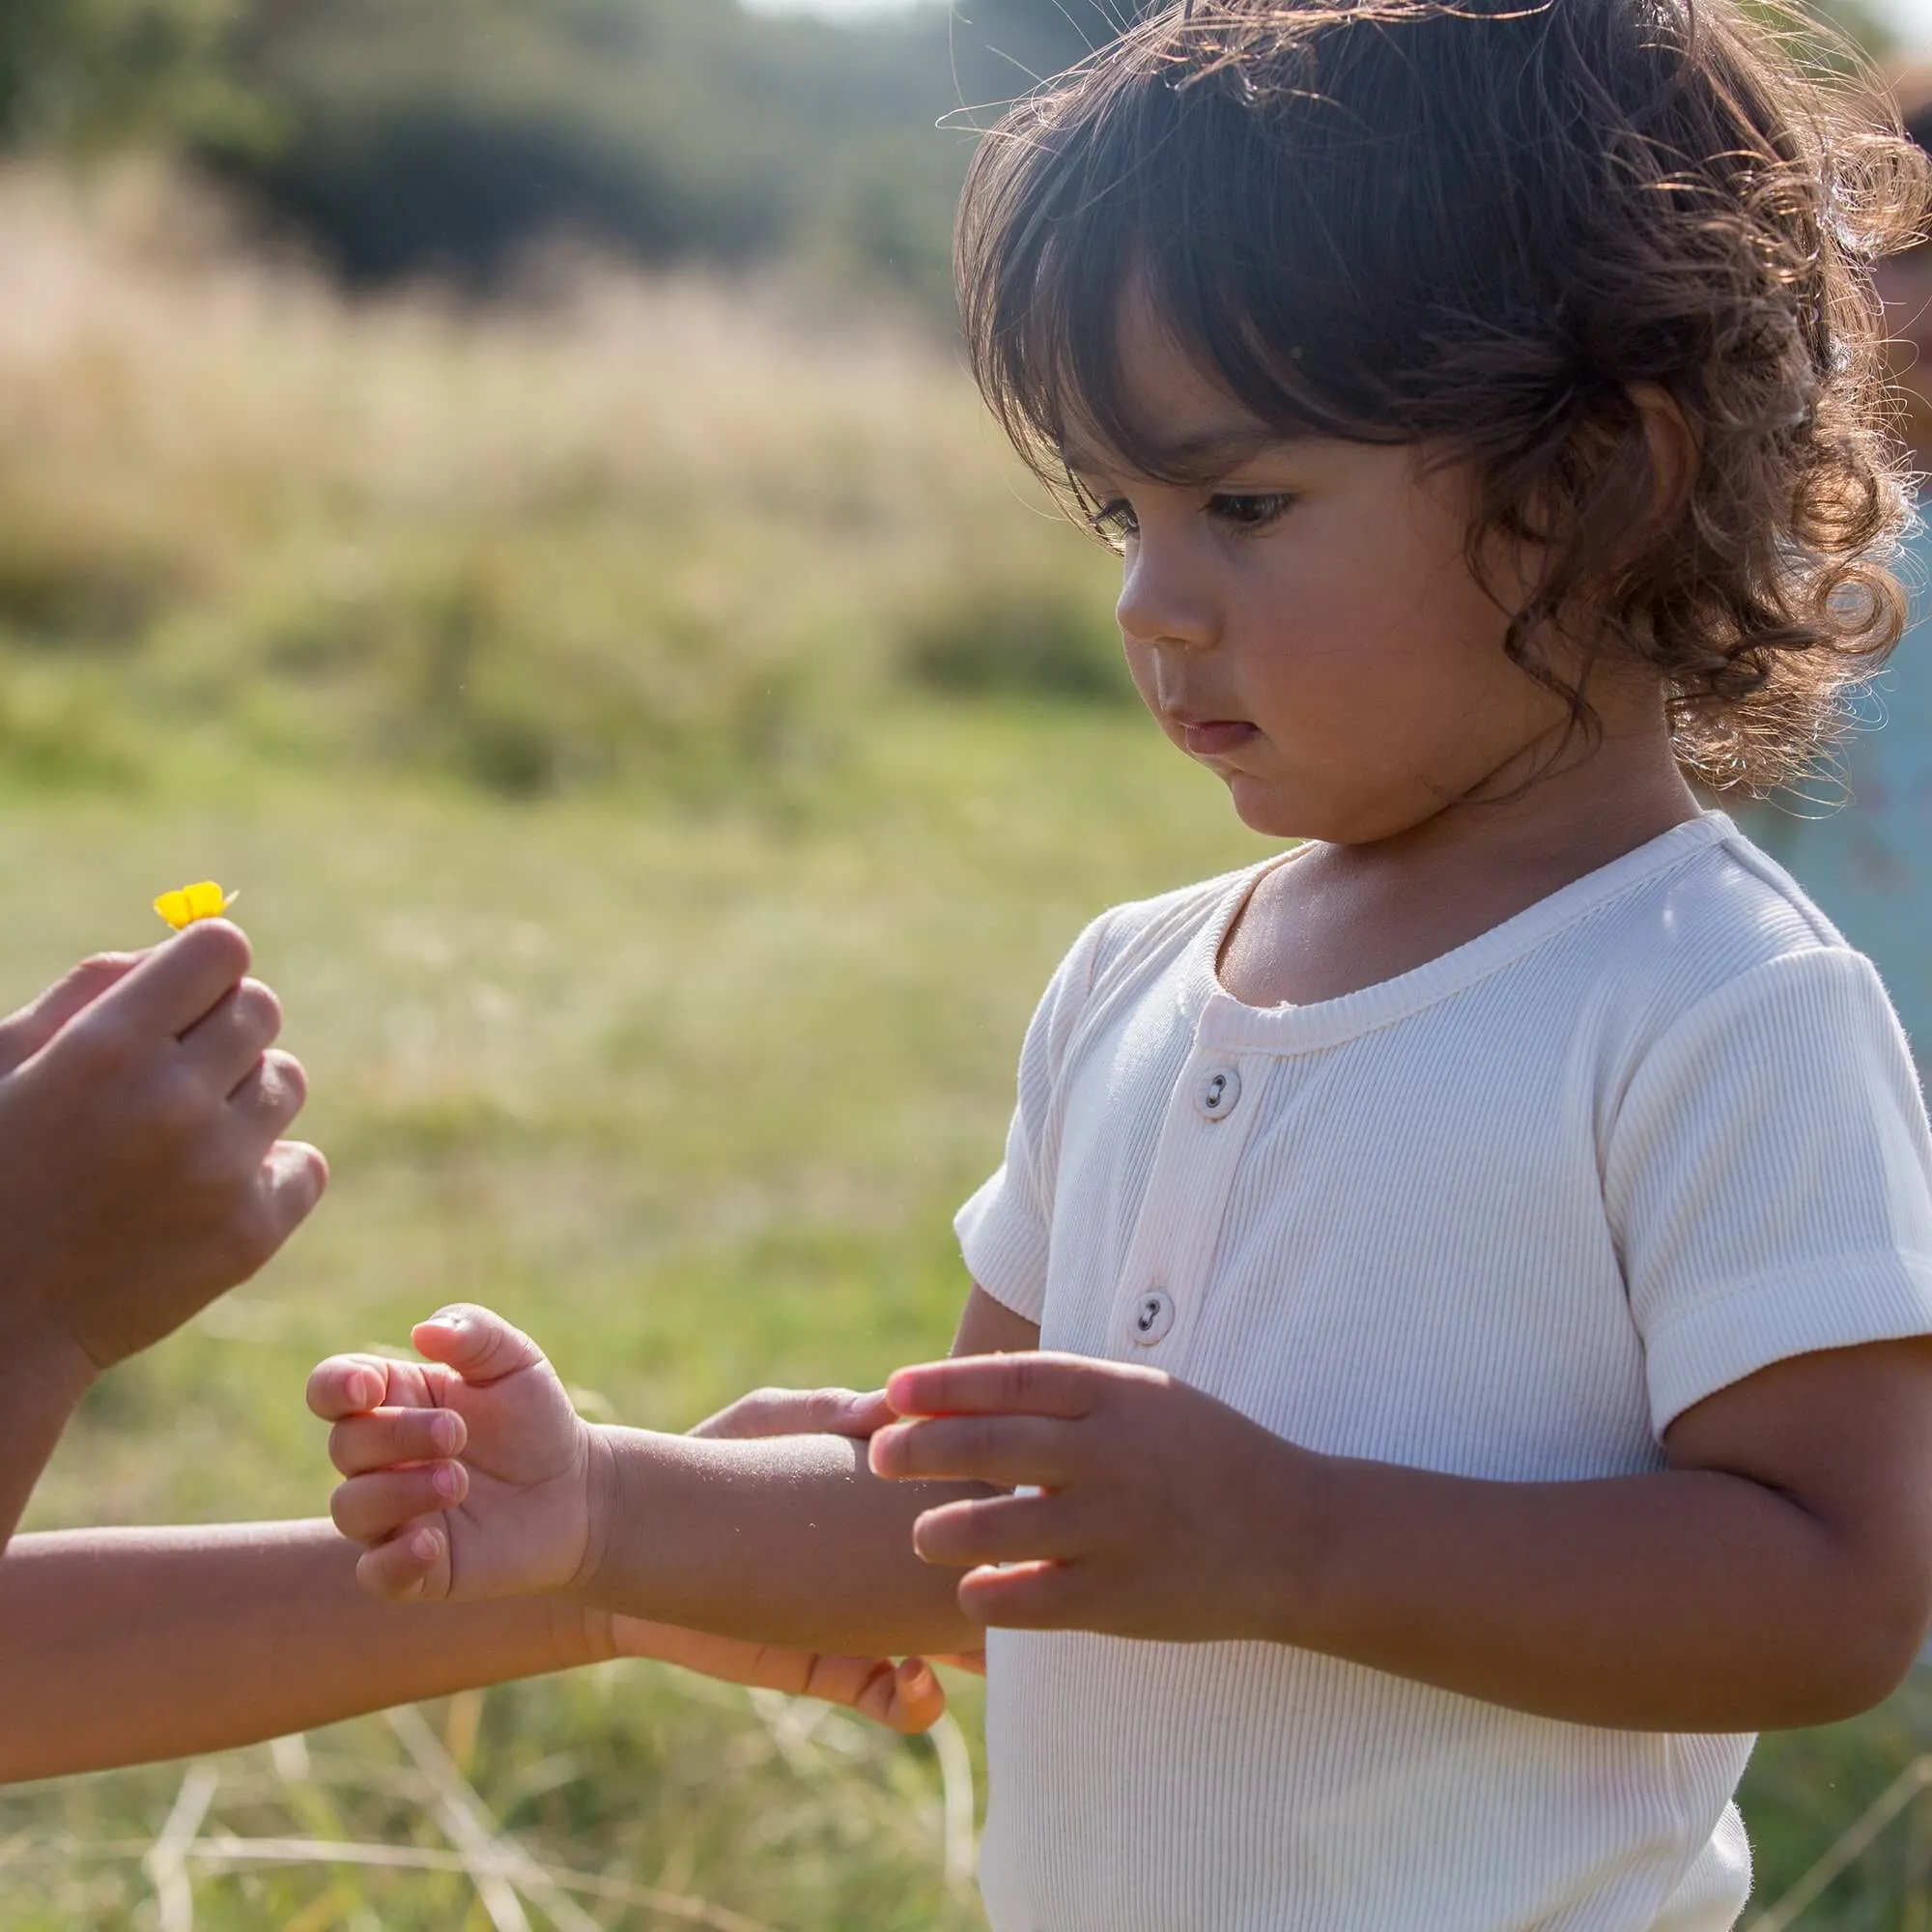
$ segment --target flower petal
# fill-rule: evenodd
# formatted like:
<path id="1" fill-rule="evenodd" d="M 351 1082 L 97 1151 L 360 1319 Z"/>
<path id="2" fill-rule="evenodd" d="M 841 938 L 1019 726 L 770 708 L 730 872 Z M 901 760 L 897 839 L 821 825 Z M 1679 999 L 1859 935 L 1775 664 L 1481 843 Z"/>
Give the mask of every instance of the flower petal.
<path id="1" fill-rule="evenodd" d="M 202 881 L 185 888 L 164 893 L 154 901 L 155 910 L 175 931 L 182 931 L 186 925 L 201 920 L 220 917 L 236 895 L 225 893 L 220 885 L 212 881 Z"/>

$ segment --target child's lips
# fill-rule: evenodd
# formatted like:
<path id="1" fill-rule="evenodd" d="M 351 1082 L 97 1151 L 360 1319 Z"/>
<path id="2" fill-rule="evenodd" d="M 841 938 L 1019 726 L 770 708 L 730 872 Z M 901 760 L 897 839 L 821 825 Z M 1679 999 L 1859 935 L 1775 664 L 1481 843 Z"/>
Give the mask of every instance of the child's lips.
<path id="1" fill-rule="evenodd" d="M 1247 722 L 1236 720 L 1212 720 L 1197 723 L 1182 723 L 1181 731 L 1184 747 L 1191 755 L 1206 757 L 1223 754 L 1240 746 L 1257 734 L 1257 727 Z"/>

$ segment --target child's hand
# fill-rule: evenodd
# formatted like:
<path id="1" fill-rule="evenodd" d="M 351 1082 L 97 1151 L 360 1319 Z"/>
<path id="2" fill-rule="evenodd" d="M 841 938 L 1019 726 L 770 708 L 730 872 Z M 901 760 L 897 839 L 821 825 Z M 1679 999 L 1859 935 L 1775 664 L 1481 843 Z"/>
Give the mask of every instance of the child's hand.
<path id="1" fill-rule="evenodd" d="M 895 1666 L 892 1660 L 781 1649 L 618 1615 L 604 1618 L 609 1627 L 608 1646 L 595 1654 L 647 1658 L 716 1679 L 816 1698 L 845 1706 L 895 1731 L 914 1735 L 929 1729 L 946 1711 L 946 1692 L 924 1660 L 911 1657 Z M 600 1618 L 604 1613 L 584 1611 L 585 1620 Z"/>
<path id="2" fill-rule="evenodd" d="M 0 1330 L 75 1348 L 91 1372 L 104 1369 L 166 1335 L 217 1294 L 253 1275 L 318 1202 L 327 1171 L 316 1149 L 280 1140 L 306 1096 L 300 1065 L 271 1047 L 280 1028 L 280 1009 L 270 989 L 244 978 L 250 955 L 246 938 L 232 924 L 212 921 L 144 954 L 101 956 L 83 963 L 28 1008 L 0 1022 L 0 1229 L 5 1229 L 5 1270 L 0 1282 Z"/>
<path id="3" fill-rule="evenodd" d="M 894 1730 L 913 1735 L 929 1729 L 946 1711 L 946 1692 L 924 1659 L 914 1657 L 901 1662 L 773 1648 L 619 1616 L 611 1620 L 619 1654 L 651 1657 L 723 1681 L 749 1684 L 844 1705 Z M 839 1387 L 802 1391 L 769 1387 L 753 1391 L 694 1428 L 689 1434 L 705 1438 L 749 1439 L 825 1433 L 864 1440 L 895 1416 L 883 1391 L 861 1393 Z M 969 1668 L 984 1668 L 977 1652 L 969 1658 L 942 1658 Z"/>
<path id="4" fill-rule="evenodd" d="M 968 1614 L 993 1627 L 1086 1630 L 1158 1640 L 1285 1639 L 1301 1553 L 1311 1547 L 1314 1477 L 1321 1461 L 1208 1396 L 1157 1371 L 1069 1355 L 1013 1352 L 900 1370 L 888 1383 L 888 1398 L 905 1419 L 871 1436 L 870 1465 L 880 1477 L 970 1480 L 1043 1492 L 952 1503 L 925 1513 L 915 1524 L 915 1548 L 926 1562 L 964 1569 L 958 1600 Z"/>
<path id="5" fill-rule="evenodd" d="M 558 1590 L 576 1578 L 589 1550 L 592 1435 L 538 1346 L 487 1308 L 455 1304 L 414 1327 L 412 1338 L 426 1363 L 402 1363 L 372 1355 L 332 1356 L 312 1372 L 306 1396 L 312 1412 L 332 1423 L 328 1454 L 345 1480 L 331 1498 L 331 1514 L 342 1534 L 368 1547 L 357 1564 L 358 1579 L 377 1597 L 392 1601 L 468 1601 Z"/>
<path id="6" fill-rule="evenodd" d="M 337 1468 L 350 1478 L 335 1492 L 331 1514 L 346 1536 L 371 1546 L 357 1563 L 357 1577 L 374 1595 L 394 1601 L 431 1601 L 533 1593 L 566 1584 L 582 1567 L 588 1541 L 588 1432 L 538 1347 L 487 1309 L 448 1308 L 412 1331 L 426 1366 L 357 1354 L 329 1358 L 313 1371 L 307 1390 L 310 1409 L 334 1425 L 328 1449 Z M 895 1730 L 914 1734 L 929 1728 L 947 1708 L 944 1690 L 923 1659 L 904 1662 L 779 1649 L 582 1607 L 582 1658 L 629 1656 L 661 1660 L 712 1677 L 840 1703 Z M 704 1436 L 749 1438 L 814 1432 L 865 1436 L 893 1414 L 882 1393 L 765 1391 L 746 1397 L 692 1432 Z M 453 1494 L 436 1489 L 444 1471 L 451 1472 Z"/>

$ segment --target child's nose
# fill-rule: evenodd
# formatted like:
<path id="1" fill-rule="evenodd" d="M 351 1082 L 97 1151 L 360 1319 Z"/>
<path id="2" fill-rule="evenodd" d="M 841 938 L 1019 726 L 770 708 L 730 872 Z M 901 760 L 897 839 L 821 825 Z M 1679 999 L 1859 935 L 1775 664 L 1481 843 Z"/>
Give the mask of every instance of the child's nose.
<path id="1" fill-rule="evenodd" d="M 1188 649 L 1209 649 L 1219 634 L 1212 602 L 1175 559 L 1159 552 L 1143 538 L 1127 562 L 1117 609 L 1117 621 L 1127 643 Z"/>

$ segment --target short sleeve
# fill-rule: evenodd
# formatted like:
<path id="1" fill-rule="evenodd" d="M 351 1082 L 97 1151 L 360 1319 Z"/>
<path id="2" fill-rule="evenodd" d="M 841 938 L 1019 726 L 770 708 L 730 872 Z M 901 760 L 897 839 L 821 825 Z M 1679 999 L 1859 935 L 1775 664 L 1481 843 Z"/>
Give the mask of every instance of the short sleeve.
<path id="1" fill-rule="evenodd" d="M 1644 1056 L 1619 1106 L 1605 1145 L 1605 1196 L 1636 1325 L 1644 1340 L 1652 1421 L 1658 1436 L 1688 1406 L 1778 1360 L 1809 1352 L 1932 1332 L 1932 1139 L 1905 1039 L 1871 962 L 1850 949 L 1827 948 L 1783 955 L 1736 978 L 1675 1020 Z"/>
<path id="2" fill-rule="evenodd" d="M 1068 1042 L 1089 999 L 1107 923 L 1105 915 L 1088 926 L 1054 974 L 1027 1031 L 1020 1058 L 1017 1103 L 1009 1127 L 1004 1163 L 960 1208 L 953 1222 L 966 1264 L 975 1282 L 1011 1311 L 1037 1324 L 1044 1311 L 1052 1207 L 1058 1155 L 1060 1079 Z"/>

